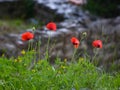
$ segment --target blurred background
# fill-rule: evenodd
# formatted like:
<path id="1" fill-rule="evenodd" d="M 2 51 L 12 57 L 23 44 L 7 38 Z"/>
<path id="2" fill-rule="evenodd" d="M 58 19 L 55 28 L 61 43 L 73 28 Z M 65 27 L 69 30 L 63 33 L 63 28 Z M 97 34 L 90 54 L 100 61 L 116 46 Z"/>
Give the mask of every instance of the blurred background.
<path id="1" fill-rule="evenodd" d="M 47 23 L 51 21 L 56 22 L 57 26 L 57 32 L 52 34 L 50 38 L 54 38 L 57 42 L 56 43 L 56 47 L 55 45 L 53 50 L 53 48 L 49 50 L 50 54 L 50 58 L 53 62 L 53 59 L 57 56 L 64 59 L 65 58 L 70 59 L 72 54 L 74 50 L 71 44 L 69 39 L 73 36 L 75 36 L 79 38 L 80 39 L 82 35 L 83 31 L 87 33 L 87 37 L 82 41 L 79 49 L 76 58 L 85 57 L 86 57 L 85 53 L 80 52 L 85 50 L 89 54 L 91 59 L 94 54 L 93 47 L 92 49 L 91 42 L 95 39 L 101 39 L 103 42 L 103 49 L 98 51 L 96 60 L 98 60 L 98 65 L 101 67 L 109 68 L 118 70 L 120 66 L 120 12 L 120 0 L 0 0 L 0 51 L 0 55 L 4 54 L 8 57 L 21 55 L 20 54 L 21 50 L 26 48 L 26 43 L 21 41 L 20 38 L 21 33 L 22 33 L 26 31 L 30 31 L 34 26 L 37 30 L 35 32 L 36 37 L 34 38 L 40 37 L 43 44 L 43 50 L 40 51 L 42 52 L 46 51 L 44 50 L 46 42 L 45 40 L 49 34 L 44 32 L 45 26 Z M 41 55 L 42 59 L 45 55 Z"/>
<path id="2" fill-rule="evenodd" d="M 17 30 L 13 30 L 14 32 L 20 29 L 22 29 L 29 28 L 29 24 L 31 27 L 31 23 L 32 24 L 36 26 L 37 25 L 42 25 L 50 21 L 55 21 L 59 22 L 65 20 L 65 18 L 70 18 L 68 17 L 72 15 L 70 14 L 76 14 L 76 15 L 73 15 L 77 17 L 77 15 L 78 14 L 84 14 L 79 10 L 87 11 L 93 15 L 98 16 L 96 17 L 108 18 L 112 18 L 116 17 L 120 15 L 120 1 L 118 0 L 104 0 L 106 1 L 100 0 L 0 0 L 0 30 L 5 31 L 1 29 L 5 29 L 6 32 L 8 32 L 15 28 Z M 5 26 L 4 24 L 9 24 Z M 15 27 L 18 25 L 19 25 L 19 27 Z M 77 10 L 76 8 L 75 6 L 77 6 Z M 9 30 L 6 29 L 10 28 L 9 29 Z M 8 26 L 10 25 L 11 27 Z M 14 25 L 11 25 L 12 24 Z"/>

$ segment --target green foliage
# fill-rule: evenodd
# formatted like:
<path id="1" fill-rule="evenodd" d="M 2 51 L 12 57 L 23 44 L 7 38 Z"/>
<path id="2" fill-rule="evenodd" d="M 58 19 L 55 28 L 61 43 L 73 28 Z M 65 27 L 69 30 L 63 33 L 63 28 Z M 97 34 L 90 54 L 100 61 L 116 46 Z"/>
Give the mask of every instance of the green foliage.
<path id="1" fill-rule="evenodd" d="M 88 60 L 80 59 L 75 63 L 68 63 L 65 58 L 65 60 L 61 61 L 58 59 L 57 58 L 54 65 L 51 65 L 48 61 L 44 60 L 41 60 L 35 63 L 35 51 L 31 51 L 27 52 L 24 52 L 22 56 L 15 59 L 16 58 L 12 58 L 8 60 L 7 58 L 3 57 L 0 58 L 0 90 L 73 90 L 71 89 L 79 90 L 83 89 L 98 90 L 118 90 L 118 89 L 120 86 L 120 75 L 119 73 L 113 76 L 101 71 L 101 72 L 97 70 L 97 66 L 96 68 L 92 63 L 91 64 Z M 32 66 L 34 67 L 30 68 L 32 64 L 34 65 Z"/>
<path id="2" fill-rule="evenodd" d="M 87 6 L 86 4 L 84 7 L 84 8 L 89 10 L 91 13 L 104 17 L 113 17 L 119 15 L 120 15 L 120 11 L 119 13 L 120 9 L 119 10 L 120 0 L 88 0 Z"/>
<path id="3" fill-rule="evenodd" d="M 37 24 L 27 21 L 19 19 L 6 19 L 8 20 L 4 19 L 6 20 L 2 19 L 4 20 L 0 20 L 0 30 L 1 30 L 0 34 L 9 33 L 13 32 L 11 33 L 17 33 L 21 31 L 22 30 L 26 30 L 26 29 L 34 27 L 37 28 L 41 27 L 43 25 L 42 22 L 38 22 Z"/>

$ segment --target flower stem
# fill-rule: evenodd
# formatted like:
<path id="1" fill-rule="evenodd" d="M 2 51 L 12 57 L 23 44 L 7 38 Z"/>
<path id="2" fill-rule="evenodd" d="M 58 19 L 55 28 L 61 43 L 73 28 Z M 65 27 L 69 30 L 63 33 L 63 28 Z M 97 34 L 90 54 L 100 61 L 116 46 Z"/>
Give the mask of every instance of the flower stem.
<path id="1" fill-rule="evenodd" d="M 95 48 L 94 54 L 95 52 L 95 54 L 92 60 L 92 63 L 98 64 L 97 63 L 95 59 L 98 53 L 97 49 Z"/>
<path id="2" fill-rule="evenodd" d="M 50 37 L 49 35 L 47 45 L 46 56 L 46 60 L 49 60 L 49 47 L 50 41 Z"/>
<path id="3" fill-rule="evenodd" d="M 75 62 L 75 59 L 74 58 L 77 51 L 76 47 L 74 50 L 74 51 L 71 61 L 74 62 Z"/>

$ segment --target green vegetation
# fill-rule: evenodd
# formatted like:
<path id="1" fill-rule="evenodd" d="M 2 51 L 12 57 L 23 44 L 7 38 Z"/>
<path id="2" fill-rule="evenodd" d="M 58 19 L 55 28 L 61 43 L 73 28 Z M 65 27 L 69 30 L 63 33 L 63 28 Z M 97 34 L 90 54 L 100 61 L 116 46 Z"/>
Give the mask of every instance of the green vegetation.
<path id="1" fill-rule="evenodd" d="M 86 4 L 84 8 L 89 10 L 91 13 L 104 17 L 114 17 L 120 15 L 120 11 L 119 13 L 120 9 L 119 6 L 120 8 L 119 4 L 120 6 L 120 0 L 88 0 L 87 6 Z"/>
<path id="2" fill-rule="evenodd" d="M 0 58 L 0 90 L 81 90 L 85 89 L 96 90 L 118 90 L 119 87 L 120 89 L 120 74 L 118 73 L 114 74 L 116 75 L 111 75 L 108 73 L 101 71 L 103 70 L 98 70 L 98 68 L 93 65 L 93 64 L 89 62 L 89 59 L 80 58 L 79 60 L 73 63 L 67 61 L 66 59 L 62 61 L 59 60 L 61 59 L 56 59 L 54 65 L 52 65 L 46 60 L 39 60 L 39 61 L 35 63 L 33 62 L 35 58 L 34 56 L 35 52 L 36 51 L 32 51 L 26 52 L 22 51 L 23 56 L 19 56 L 19 57 L 15 59 L 13 58 L 9 59 L 9 60 L 3 56 L 3 57 Z M 31 67 L 32 64 L 32 69 Z"/>
<path id="3" fill-rule="evenodd" d="M 40 23 L 39 21 L 38 24 L 34 24 L 34 23 L 23 20 L 18 19 L 14 19 L 10 20 L 12 19 L 8 19 L 6 20 L 0 20 L 0 34 L 11 33 L 17 33 L 23 30 L 24 30 L 34 27 L 38 28 L 39 26 L 39 29 L 42 25 L 41 21 Z"/>

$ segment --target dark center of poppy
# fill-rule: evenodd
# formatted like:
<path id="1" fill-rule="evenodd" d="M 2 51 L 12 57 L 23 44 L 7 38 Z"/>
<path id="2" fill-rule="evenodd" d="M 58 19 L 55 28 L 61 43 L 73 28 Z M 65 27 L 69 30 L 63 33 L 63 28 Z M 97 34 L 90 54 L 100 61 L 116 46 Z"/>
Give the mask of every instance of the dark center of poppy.
<path id="1" fill-rule="evenodd" d="M 26 38 L 26 40 L 30 40 L 30 38 Z"/>
<path id="2" fill-rule="evenodd" d="M 78 45 L 78 43 L 73 42 L 73 45 Z"/>
<path id="3" fill-rule="evenodd" d="M 99 48 L 100 46 L 98 43 L 97 47 Z"/>

